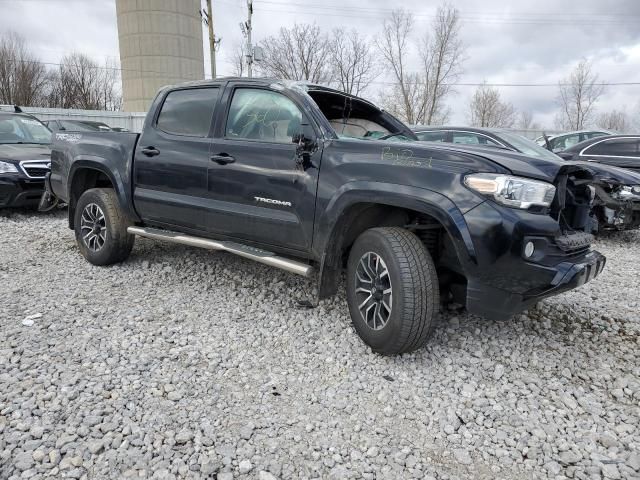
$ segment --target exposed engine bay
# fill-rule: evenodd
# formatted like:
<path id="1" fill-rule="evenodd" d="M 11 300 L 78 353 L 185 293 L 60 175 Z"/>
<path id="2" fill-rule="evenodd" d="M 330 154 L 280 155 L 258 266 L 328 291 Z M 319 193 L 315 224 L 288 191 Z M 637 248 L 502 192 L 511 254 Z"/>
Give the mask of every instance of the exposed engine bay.
<path id="1" fill-rule="evenodd" d="M 597 217 L 599 228 L 607 230 L 620 230 L 631 229 L 640 227 L 640 186 L 627 186 L 618 184 L 614 184 L 603 181 L 594 185 L 596 196 L 593 207 L 593 211 Z"/>
<path id="2" fill-rule="evenodd" d="M 573 166 L 562 170 L 556 180 L 557 194 L 556 199 L 552 207 L 552 213 L 559 221 L 563 230 L 581 230 L 585 232 L 594 233 L 604 230 L 620 230 L 636 228 L 640 227 L 640 186 L 623 185 L 588 168 Z"/>
<path id="3" fill-rule="evenodd" d="M 591 232 L 592 228 L 591 210 L 594 197 L 594 192 L 592 187 L 593 177 L 590 172 L 578 167 L 569 166 L 563 168 L 557 176 L 555 181 L 556 189 L 556 196 L 551 206 L 551 215 L 558 220 L 563 232 L 572 232 L 576 231 Z"/>

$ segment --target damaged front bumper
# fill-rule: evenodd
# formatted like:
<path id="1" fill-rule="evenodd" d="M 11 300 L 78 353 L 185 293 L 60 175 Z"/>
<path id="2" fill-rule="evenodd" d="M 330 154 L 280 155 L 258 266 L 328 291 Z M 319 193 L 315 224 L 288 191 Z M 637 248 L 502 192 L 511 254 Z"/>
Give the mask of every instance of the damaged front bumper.
<path id="1" fill-rule="evenodd" d="M 464 214 L 477 254 L 477 266 L 465 271 L 466 283 L 462 301 L 470 313 L 493 319 L 506 319 L 526 309 L 544 298 L 574 289 L 595 278 L 601 273 L 606 263 L 605 257 L 590 247 L 593 236 L 587 233 L 561 229 L 558 221 L 549 216 L 499 206 L 487 201 Z"/>
<path id="2" fill-rule="evenodd" d="M 547 284 L 519 293 L 510 292 L 490 285 L 470 281 L 467 287 L 467 311 L 490 319 L 507 319 L 518 313 L 523 311 L 545 298 L 571 290 L 581 286 L 597 277 L 603 271 L 607 259 L 597 251 L 591 251 L 578 262 L 569 261 L 559 263 L 553 267 L 535 266 L 538 275 L 542 277 L 553 276 L 552 280 Z"/>

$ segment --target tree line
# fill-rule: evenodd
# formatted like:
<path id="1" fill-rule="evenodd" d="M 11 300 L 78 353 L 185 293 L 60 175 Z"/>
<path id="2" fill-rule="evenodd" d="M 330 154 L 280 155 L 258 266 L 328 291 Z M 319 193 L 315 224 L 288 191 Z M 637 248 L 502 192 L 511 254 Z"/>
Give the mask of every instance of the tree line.
<path id="1" fill-rule="evenodd" d="M 115 64 L 106 63 L 101 65 L 86 55 L 78 52 L 71 53 L 62 58 L 59 64 L 47 65 L 27 48 L 24 38 L 14 33 L 0 37 L 0 104 L 11 104 L 36 107 L 69 108 L 99 110 L 120 110 L 122 102 L 119 70 Z"/>
<path id="2" fill-rule="evenodd" d="M 257 66 L 259 73 L 266 76 L 328 84 L 354 95 L 370 94 L 373 85 L 377 85 L 377 102 L 388 111 L 410 124 L 438 125 L 449 122 L 452 113 L 448 103 L 451 97 L 459 93 L 455 85 L 463 75 L 466 58 L 465 47 L 461 39 L 461 25 L 459 11 L 446 3 L 439 7 L 431 24 L 424 35 L 416 38 L 413 17 L 408 10 L 395 9 L 383 23 L 381 31 L 373 37 L 364 36 L 354 30 L 336 29 L 325 33 L 317 24 L 296 24 L 291 27 L 282 27 L 277 34 L 268 37 L 259 42 L 265 57 Z M 591 63 L 584 59 L 578 64 L 568 77 L 559 81 L 555 100 L 558 108 L 554 126 L 559 129 L 578 130 L 594 125 L 611 130 L 625 131 L 631 128 L 629 116 L 623 111 L 613 110 L 597 114 L 595 106 L 605 91 Z M 498 88 L 484 83 L 478 87 L 469 100 L 466 113 L 469 125 L 481 127 L 500 127 L 539 130 L 542 126 L 534 120 L 532 112 L 517 110 L 513 104 L 503 99 Z M 234 75 L 244 74 L 244 46 L 236 47 L 233 57 Z"/>
<path id="3" fill-rule="evenodd" d="M 416 28 L 411 13 L 402 9 L 395 10 L 385 19 L 379 32 L 373 36 L 363 35 L 357 31 L 339 28 L 324 32 L 317 24 L 300 23 L 280 28 L 278 33 L 259 41 L 265 57 L 255 66 L 259 75 L 331 85 L 348 93 L 370 97 L 391 113 L 410 124 L 438 125 L 449 123 L 452 112 L 448 102 L 458 93 L 456 86 L 465 71 L 466 49 L 461 38 L 460 11 L 444 3 L 438 8 L 429 28 L 420 36 L 415 35 Z M 100 64 L 86 55 L 78 52 L 68 54 L 56 65 L 47 65 L 28 49 L 22 37 L 11 33 L 0 38 L 0 103 L 49 107 L 112 110 L 120 109 L 122 104 L 119 68 L 114 64 Z M 590 62 L 582 60 L 569 75 L 558 83 L 556 128 L 568 130 L 580 129 L 595 125 L 612 130 L 627 131 L 632 125 L 625 111 L 614 110 L 597 113 L 596 107 L 605 90 Z M 465 111 L 469 125 L 484 127 L 504 127 L 536 130 L 542 128 L 530 111 L 518 111 L 513 104 L 503 99 L 498 88 L 484 82 L 471 96 Z M 245 45 L 237 45 L 230 56 L 235 75 L 245 74 Z"/>

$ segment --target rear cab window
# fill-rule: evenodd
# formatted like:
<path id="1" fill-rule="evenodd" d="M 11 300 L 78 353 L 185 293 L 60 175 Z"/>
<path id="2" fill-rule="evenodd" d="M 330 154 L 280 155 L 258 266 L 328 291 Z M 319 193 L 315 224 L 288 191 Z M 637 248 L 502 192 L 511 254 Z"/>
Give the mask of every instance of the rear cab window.
<path id="1" fill-rule="evenodd" d="M 177 90 L 171 91 L 165 98 L 156 122 L 157 129 L 170 134 L 185 136 L 202 137 L 208 136 L 213 118 L 214 111 L 219 95 L 219 87 L 206 87 Z"/>

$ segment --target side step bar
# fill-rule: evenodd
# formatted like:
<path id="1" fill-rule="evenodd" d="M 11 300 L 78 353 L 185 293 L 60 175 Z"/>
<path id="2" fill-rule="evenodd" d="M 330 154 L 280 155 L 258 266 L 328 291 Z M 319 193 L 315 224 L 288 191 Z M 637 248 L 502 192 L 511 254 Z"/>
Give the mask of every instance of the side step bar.
<path id="1" fill-rule="evenodd" d="M 311 277 L 314 270 L 312 266 L 304 263 L 277 256 L 274 253 L 229 241 L 218 241 L 154 228 L 132 227 L 127 228 L 128 233 L 155 240 L 161 240 L 196 247 L 214 250 L 224 251 L 293 273 L 307 277 Z"/>

